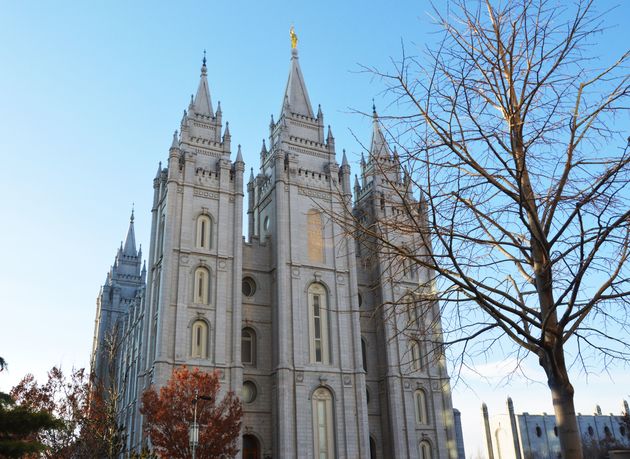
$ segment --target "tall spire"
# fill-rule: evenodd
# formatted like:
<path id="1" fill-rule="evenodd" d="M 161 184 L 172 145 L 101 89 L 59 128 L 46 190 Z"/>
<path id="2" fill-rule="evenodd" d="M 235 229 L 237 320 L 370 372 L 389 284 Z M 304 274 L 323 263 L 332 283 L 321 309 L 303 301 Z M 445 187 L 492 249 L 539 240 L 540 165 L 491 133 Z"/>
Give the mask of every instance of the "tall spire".
<path id="1" fill-rule="evenodd" d="M 299 64 L 297 46 L 297 37 L 292 26 L 291 31 L 292 50 L 291 48 L 291 62 L 289 74 L 284 96 L 282 110 L 283 112 L 288 109 L 293 113 L 314 118 L 313 111 Z"/>
<path id="2" fill-rule="evenodd" d="M 388 159 L 391 158 L 391 152 L 383 134 L 380 125 L 378 116 L 374 102 L 373 103 L 373 131 L 371 144 L 370 151 L 370 158 L 377 158 L 384 157 Z"/>
<path id="3" fill-rule="evenodd" d="M 197 92 L 192 104 L 196 113 L 212 117 L 214 116 L 212 106 L 207 78 L 206 56 L 206 52 L 204 49 L 204 56 L 202 62 L 200 80 Z"/>
<path id="4" fill-rule="evenodd" d="M 123 250 L 123 255 L 136 257 L 137 255 L 135 239 L 134 224 L 134 209 L 132 205 L 132 210 L 130 218 L 130 222 L 128 231 Z"/>

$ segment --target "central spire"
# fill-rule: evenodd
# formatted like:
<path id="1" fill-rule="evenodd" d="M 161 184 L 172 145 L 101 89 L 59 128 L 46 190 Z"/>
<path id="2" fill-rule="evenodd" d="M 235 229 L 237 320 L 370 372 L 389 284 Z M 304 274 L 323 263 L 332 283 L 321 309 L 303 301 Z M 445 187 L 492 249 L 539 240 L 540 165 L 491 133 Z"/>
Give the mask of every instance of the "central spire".
<path id="1" fill-rule="evenodd" d="M 199 114 L 212 117 L 214 116 L 211 101 L 209 88 L 207 80 L 206 52 L 204 49 L 204 56 L 202 62 L 200 80 L 197 92 L 193 102 L 194 111 Z"/>
<path id="2" fill-rule="evenodd" d="M 314 119 L 314 115 L 302 73 L 299 65 L 297 45 L 298 40 L 292 25 L 290 32 L 291 42 L 292 47 L 291 52 L 291 62 L 289 75 L 283 100 L 282 113 L 288 110 L 288 112 L 309 117 Z"/>

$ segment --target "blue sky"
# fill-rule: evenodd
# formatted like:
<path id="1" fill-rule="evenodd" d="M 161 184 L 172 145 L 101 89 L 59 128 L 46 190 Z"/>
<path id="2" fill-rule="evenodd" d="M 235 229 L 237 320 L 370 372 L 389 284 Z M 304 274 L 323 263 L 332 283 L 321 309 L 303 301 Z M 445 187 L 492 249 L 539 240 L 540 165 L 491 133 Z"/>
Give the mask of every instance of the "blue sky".
<path id="1" fill-rule="evenodd" d="M 401 54 L 401 41 L 411 53 L 437 40 L 428 14 L 429 2 L 242 2 L 139 2 L 0 1 L 0 159 L 1 163 L 0 200 L 2 259 L 0 266 L 0 354 L 10 363 L 9 372 L 0 374 L 0 390 L 7 390 L 28 371 L 41 378 L 52 365 L 87 367 L 92 344 L 96 296 L 126 230 L 131 206 L 135 202 L 137 239 L 147 251 L 152 182 L 159 161 L 163 161 L 190 94 L 196 90 L 203 49 L 207 49 L 209 82 L 214 105 L 221 100 L 224 120 L 229 121 L 233 145 L 241 144 L 248 169 L 257 166 L 261 140 L 267 136 L 270 115 L 279 112 L 290 59 L 289 25 L 294 24 L 299 37 L 300 60 L 313 106 L 320 104 L 335 136 L 339 155 L 344 147 L 355 170 L 361 148 L 354 136 L 363 142 L 369 142 L 370 120 L 354 112 L 369 112 L 374 97 L 379 111 L 395 115 L 395 107 L 388 104 L 381 81 L 362 71 L 361 65 L 390 69 L 390 59 Z M 487 401 L 491 412 L 504 410 L 506 396 L 512 394 L 517 410 L 553 412 L 546 385 L 516 378 L 506 387 L 501 384 L 496 362 L 479 362 L 490 379 L 485 381 L 470 373 L 454 390 L 454 405 L 462 410 L 468 453 L 477 451 L 481 401 Z M 629 396 L 630 378 L 623 368 L 614 368 L 609 375 L 591 375 L 587 385 L 584 375 L 575 374 L 577 411 L 590 412 L 598 401 L 605 412 L 618 412 L 621 398 Z M 607 17 L 611 27 L 596 46 L 606 58 L 621 54 L 629 36 L 624 28 L 630 18 L 630 1 L 623 4 Z M 617 2 L 601 1 L 601 10 L 614 6 Z M 540 372 L 532 361 L 531 372 L 541 381 Z"/>

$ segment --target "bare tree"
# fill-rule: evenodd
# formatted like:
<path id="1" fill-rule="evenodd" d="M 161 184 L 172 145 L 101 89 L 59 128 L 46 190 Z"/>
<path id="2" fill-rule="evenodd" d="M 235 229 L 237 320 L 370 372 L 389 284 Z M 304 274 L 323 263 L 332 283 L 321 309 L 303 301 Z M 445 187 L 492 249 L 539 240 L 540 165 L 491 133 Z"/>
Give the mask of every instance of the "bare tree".
<path id="1" fill-rule="evenodd" d="M 367 219 L 355 212 L 349 229 L 393 259 L 407 260 L 433 274 L 417 288 L 421 298 L 439 300 L 444 328 L 444 344 L 457 349 L 460 365 L 468 365 L 500 339 L 519 360 L 533 353 L 546 375 L 551 394 L 564 458 L 582 458 L 581 438 L 575 414 L 569 368 L 576 363 L 588 371 L 594 363 L 606 368 L 612 360 L 630 358 L 628 309 L 629 285 L 628 261 L 630 218 L 628 187 L 630 152 L 615 124 L 629 96 L 628 53 L 607 67 L 587 54 L 595 36 L 604 30 L 602 18 L 593 8 L 593 1 L 579 1 L 567 9 L 557 1 L 529 0 L 466 2 L 450 1 L 448 13 L 434 12 L 444 32 L 443 40 L 420 59 L 403 55 L 392 74 L 369 69 L 383 78 L 403 115 L 389 120 L 388 127 L 401 152 L 399 158 L 370 158 L 373 174 L 363 179 L 371 184 L 377 174 L 384 183 L 379 218 Z M 413 234 L 426 249 L 419 251 L 401 245 L 393 234 Z M 387 172 L 391 165 L 401 164 L 406 170 L 404 179 Z"/>

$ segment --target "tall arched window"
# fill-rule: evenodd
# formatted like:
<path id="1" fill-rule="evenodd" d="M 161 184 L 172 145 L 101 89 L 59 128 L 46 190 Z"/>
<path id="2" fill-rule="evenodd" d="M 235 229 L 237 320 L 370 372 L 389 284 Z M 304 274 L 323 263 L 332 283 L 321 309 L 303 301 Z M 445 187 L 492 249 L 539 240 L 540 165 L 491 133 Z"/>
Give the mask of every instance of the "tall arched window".
<path id="1" fill-rule="evenodd" d="M 423 364 L 420 344 L 418 341 L 412 340 L 410 343 L 411 365 L 412 369 L 417 371 L 422 369 Z"/>
<path id="2" fill-rule="evenodd" d="M 196 320 L 193 324 L 191 328 L 191 356 L 194 358 L 207 358 L 208 354 L 207 352 L 208 342 L 208 326 L 206 322 L 202 320 Z"/>
<path id="3" fill-rule="evenodd" d="M 209 270 L 204 267 L 199 267 L 195 269 L 194 276 L 194 286 L 193 301 L 194 303 L 207 304 L 209 303 L 209 291 L 210 279 Z"/>
<path id="4" fill-rule="evenodd" d="M 250 328 L 245 328 L 242 330 L 241 351 L 241 359 L 243 364 L 250 365 L 256 365 L 256 334 L 254 330 Z"/>
<path id="5" fill-rule="evenodd" d="M 324 247 L 323 240 L 323 232 L 322 227 L 321 212 L 313 209 L 308 211 L 307 215 L 308 257 L 310 261 L 317 262 L 324 262 L 324 255 L 323 251 Z"/>
<path id="6" fill-rule="evenodd" d="M 318 388 L 313 394 L 312 399 L 314 448 L 315 452 L 314 457 L 318 459 L 335 459 L 333 413 L 333 401 L 331 392 L 325 388 Z"/>
<path id="7" fill-rule="evenodd" d="M 314 363 L 319 363 L 328 364 L 330 360 L 329 356 L 328 331 L 327 297 L 325 288 L 321 284 L 315 283 L 309 287 L 308 292 L 309 326 L 310 340 L 310 360 Z"/>
<path id="8" fill-rule="evenodd" d="M 419 424 L 428 424 L 428 415 L 426 401 L 426 395 L 423 390 L 419 389 L 414 393 L 415 401 L 415 406 L 416 422 Z"/>
<path id="9" fill-rule="evenodd" d="M 376 443 L 373 437 L 371 435 L 369 440 L 370 452 L 370 459 L 377 459 L 376 447 Z"/>
<path id="10" fill-rule="evenodd" d="M 212 235 L 212 223 L 211 218 L 207 215 L 201 215 L 197 218 L 196 233 L 196 247 L 205 249 L 209 249 L 211 247 Z"/>
<path id="11" fill-rule="evenodd" d="M 361 338 L 361 342 L 362 360 L 363 368 L 367 373 L 368 368 L 367 363 L 367 346 L 366 342 L 364 338 Z"/>
<path id="12" fill-rule="evenodd" d="M 420 458 L 423 459 L 432 459 L 432 452 L 430 443 L 426 440 L 423 440 L 420 444 Z"/>

